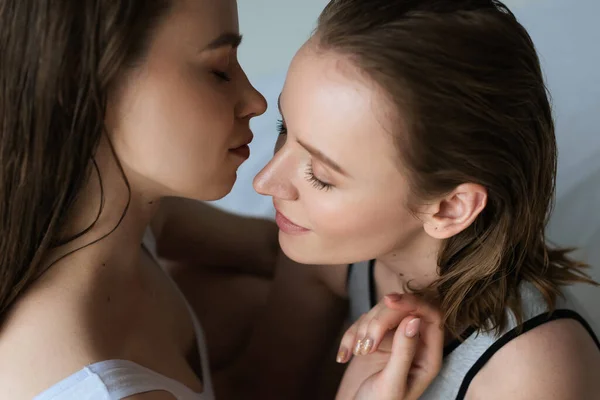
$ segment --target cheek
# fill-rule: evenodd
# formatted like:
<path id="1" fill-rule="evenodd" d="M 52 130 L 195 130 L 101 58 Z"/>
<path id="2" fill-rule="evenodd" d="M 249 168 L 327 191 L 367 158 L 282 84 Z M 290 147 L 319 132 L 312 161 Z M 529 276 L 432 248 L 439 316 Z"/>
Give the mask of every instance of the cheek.
<path id="1" fill-rule="evenodd" d="M 402 246 L 418 233 L 420 224 L 402 200 L 396 200 L 384 194 L 362 197 L 346 194 L 337 198 L 318 201 L 314 201 L 311 207 L 307 209 L 314 234 L 310 246 L 313 253 L 319 253 L 327 263 L 342 263 L 355 262 L 378 257 Z M 325 197 L 332 194 L 323 193 L 320 197 Z M 322 260 L 310 260 L 316 262 Z"/>
<path id="2" fill-rule="evenodd" d="M 313 205 L 310 218 L 313 223 L 314 231 L 320 236 L 334 238 L 348 238 L 370 234 L 381 231 L 385 226 L 394 225 L 392 221 L 401 218 L 403 213 L 402 204 L 398 204 L 396 210 L 391 210 L 390 206 L 383 206 L 383 203 L 378 201 L 377 197 L 367 198 L 358 198 L 348 194 L 345 198 L 333 198 L 329 200 L 321 200 Z M 325 193 L 323 197 L 329 194 Z"/>
<path id="3" fill-rule="evenodd" d="M 206 81 L 200 82 L 184 77 L 155 85 L 155 88 L 140 105 L 139 111 L 147 116 L 147 135 L 156 141 L 171 148 L 176 147 L 183 152 L 190 151 L 210 153 L 215 151 L 219 145 L 224 146 L 232 131 L 234 120 L 234 110 L 225 93 L 217 90 L 216 85 Z"/>
<path id="4" fill-rule="evenodd" d="M 159 79 L 149 76 L 130 89 L 131 93 L 125 95 L 122 102 L 123 106 L 116 142 L 120 144 L 117 150 L 122 161 L 139 174 L 177 192 L 187 191 L 191 183 L 204 184 L 211 179 L 223 178 L 219 172 L 227 156 L 227 150 L 233 133 L 234 119 L 233 106 L 222 91 L 217 90 L 217 84 L 207 81 L 201 82 L 184 74 L 176 74 L 172 76 L 163 76 Z"/>

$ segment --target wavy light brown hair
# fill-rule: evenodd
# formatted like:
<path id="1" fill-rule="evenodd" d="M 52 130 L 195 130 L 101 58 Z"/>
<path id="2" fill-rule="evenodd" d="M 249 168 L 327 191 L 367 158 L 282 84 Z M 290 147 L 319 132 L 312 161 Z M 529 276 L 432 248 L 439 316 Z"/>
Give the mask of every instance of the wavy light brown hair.
<path id="1" fill-rule="evenodd" d="M 541 291 L 550 309 L 554 308 L 563 285 L 575 282 L 593 283 L 585 272 L 586 265 L 569 259 L 567 249 L 550 248 L 543 234 L 553 202 L 557 164 L 557 149 L 551 108 L 538 57 L 530 36 L 504 4 L 494 0 L 332 0 L 321 14 L 314 38 L 321 50 L 338 52 L 349 57 L 394 100 L 409 132 L 397 135 L 402 164 L 408 171 L 412 190 L 417 201 L 438 198 L 467 182 L 480 184 L 488 190 L 487 206 L 470 227 L 445 242 L 438 256 L 440 278 L 429 288 L 441 303 L 445 326 L 455 334 L 468 325 L 480 330 L 501 332 L 507 326 L 506 311 L 507 307 L 522 322 L 522 302 L 518 291 L 521 281 L 530 281 Z"/>
<path id="2" fill-rule="evenodd" d="M 104 128 L 105 111 L 108 93 L 119 77 L 142 60 L 155 27 L 169 9 L 170 0 L 60 0 L 2 0 L 0 6 L 0 313 L 4 312 L 15 299 L 40 272 L 40 261 L 49 249 L 69 240 L 58 236 L 68 211 L 93 170 L 93 158 Z"/>

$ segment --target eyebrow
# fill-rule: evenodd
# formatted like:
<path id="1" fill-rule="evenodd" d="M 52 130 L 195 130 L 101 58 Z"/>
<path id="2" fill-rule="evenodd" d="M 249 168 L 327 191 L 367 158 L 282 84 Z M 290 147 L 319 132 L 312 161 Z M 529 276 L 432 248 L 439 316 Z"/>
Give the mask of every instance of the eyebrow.
<path id="1" fill-rule="evenodd" d="M 343 170 L 340 165 L 324 154 L 322 152 L 298 139 L 295 140 L 314 157 L 318 159 L 330 167 L 337 172 L 347 177 L 349 176 L 348 173 Z M 278 97 L 277 104 L 280 114 L 283 115 L 281 108 L 281 93 Z"/>
<path id="2" fill-rule="evenodd" d="M 242 40 L 242 35 L 237 33 L 229 32 L 225 32 L 219 36 L 207 45 L 202 51 L 215 50 L 220 48 L 229 46 L 235 49 L 241 44 Z"/>
<path id="3" fill-rule="evenodd" d="M 298 139 L 296 139 L 298 143 L 314 157 L 326 164 L 334 170 L 342 175 L 347 177 L 349 176 L 337 163 L 317 149 L 305 143 Z"/>

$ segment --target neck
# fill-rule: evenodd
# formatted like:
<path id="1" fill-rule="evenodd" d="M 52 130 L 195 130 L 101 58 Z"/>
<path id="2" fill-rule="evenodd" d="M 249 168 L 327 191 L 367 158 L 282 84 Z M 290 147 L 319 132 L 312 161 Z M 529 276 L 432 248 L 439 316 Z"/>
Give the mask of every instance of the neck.
<path id="1" fill-rule="evenodd" d="M 67 265 L 71 263 L 101 265 L 130 265 L 139 258 L 140 246 L 144 233 L 159 205 L 159 196 L 152 192 L 135 189 L 140 186 L 135 177 L 122 171 L 107 139 L 103 137 L 95 157 L 97 168 L 92 168 L 89 179 L 79 196 L 76 203 L 71 209 L 61 233 L 60 237 L 66 239 L 76 237 L 50 252 L 45 262 L 47 266 L 55 264 Z M 80 237 L 76 236 L 91 226 L 89 230 Z M 132 186 L 128 187 L 125 177 L 126 174 Z"/>
<path id="2" fill-rule="evenodd" d="M 375 274 L 376 288 L 378 301 L 387 294 L 392 293 L 407 293 L 413 290 L 426 288 L 438 278 L 438 266 L 437 261 L 442 242 L 432 238 L 424 234 L 420 238 L 418 235 L 411 245 L 397 250 L 377 258 Z M 456 338 L 450 331 L 445 330 L 445 343 L 447 344 Z M 461 330 L 467 327 L 460 327 Z"/>
<path id="3" fill-rule="evenodd" d="M 378 279 L 378 282 L 386 282 L 381 288 L 384 292 L 383 295 L 393 291 L 403 293 L 415 289 L 421 289 L 426 287 L 432 283 L 439 277 L 438 272 L 437 258 L 441 245 L 441 241 L 432 238 L 423 232 L 415 237 L 411 242 L 404 246 L 377 258 L 377 268 L 382 279 Z"/>

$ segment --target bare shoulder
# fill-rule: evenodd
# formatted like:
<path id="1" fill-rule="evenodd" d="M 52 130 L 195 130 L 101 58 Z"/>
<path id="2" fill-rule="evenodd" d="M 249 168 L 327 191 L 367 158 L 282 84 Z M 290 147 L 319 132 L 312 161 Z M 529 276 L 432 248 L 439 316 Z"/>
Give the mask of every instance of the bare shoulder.
<path id="1" fill-rule="evenodd" d="M 4 317 L 0 329 L 0 399 L 29 399 L 81 370 L 85 366 L 104 359 L 105 355 L 122 352 L 118 338 L 126 334 L 129 325 L 122 323 L 109 327 L 106 323 L 106 315 L 113 315 L 107 307 L 114 307 L 116 295 L 112 297 L 112 302 L 101 302 L 104 307 L 99 306 L 99 301 L 94 302 L 93 298 L 105 299 L 99 285 L 93 291 L 87 290 L 88 286 L 64 279 L 59 284 L 49 280 L 51 276 L 43 277 L 33 285 L 13 304 Z M 94 298 L 81 293 L 86 290 L 94 294 Z M 103 336 L 110 336 L 111 340 L 105 340 Z"/>
<path id="2" fill-rule="evenodd" d="M 60 312 L 51 304 L 21 304 L 17 313 L 9 313 L 8 318 L 4 321 L 0 335 L 0 398 L 23 399 L 30 399 L 60 381 L 76 372 L 88 363 L 93 358 L 85 339 L 86 335 L 84 327 L 71 324 L 70 310 L 66 308 Z"/>
<path id="3" fill-rule="evenodd" d="M 588 332 L 581 323 L 573 319 L 559 319 L 541 325 L 509 342 L 496 353 L 474 379 L 469 388 L 467 395 L 467 399 L 527 399 L 538 398 L 562 400 L 573 399 L 592 399 L 594 394 L 600 393 L 600 350 Z"/>

